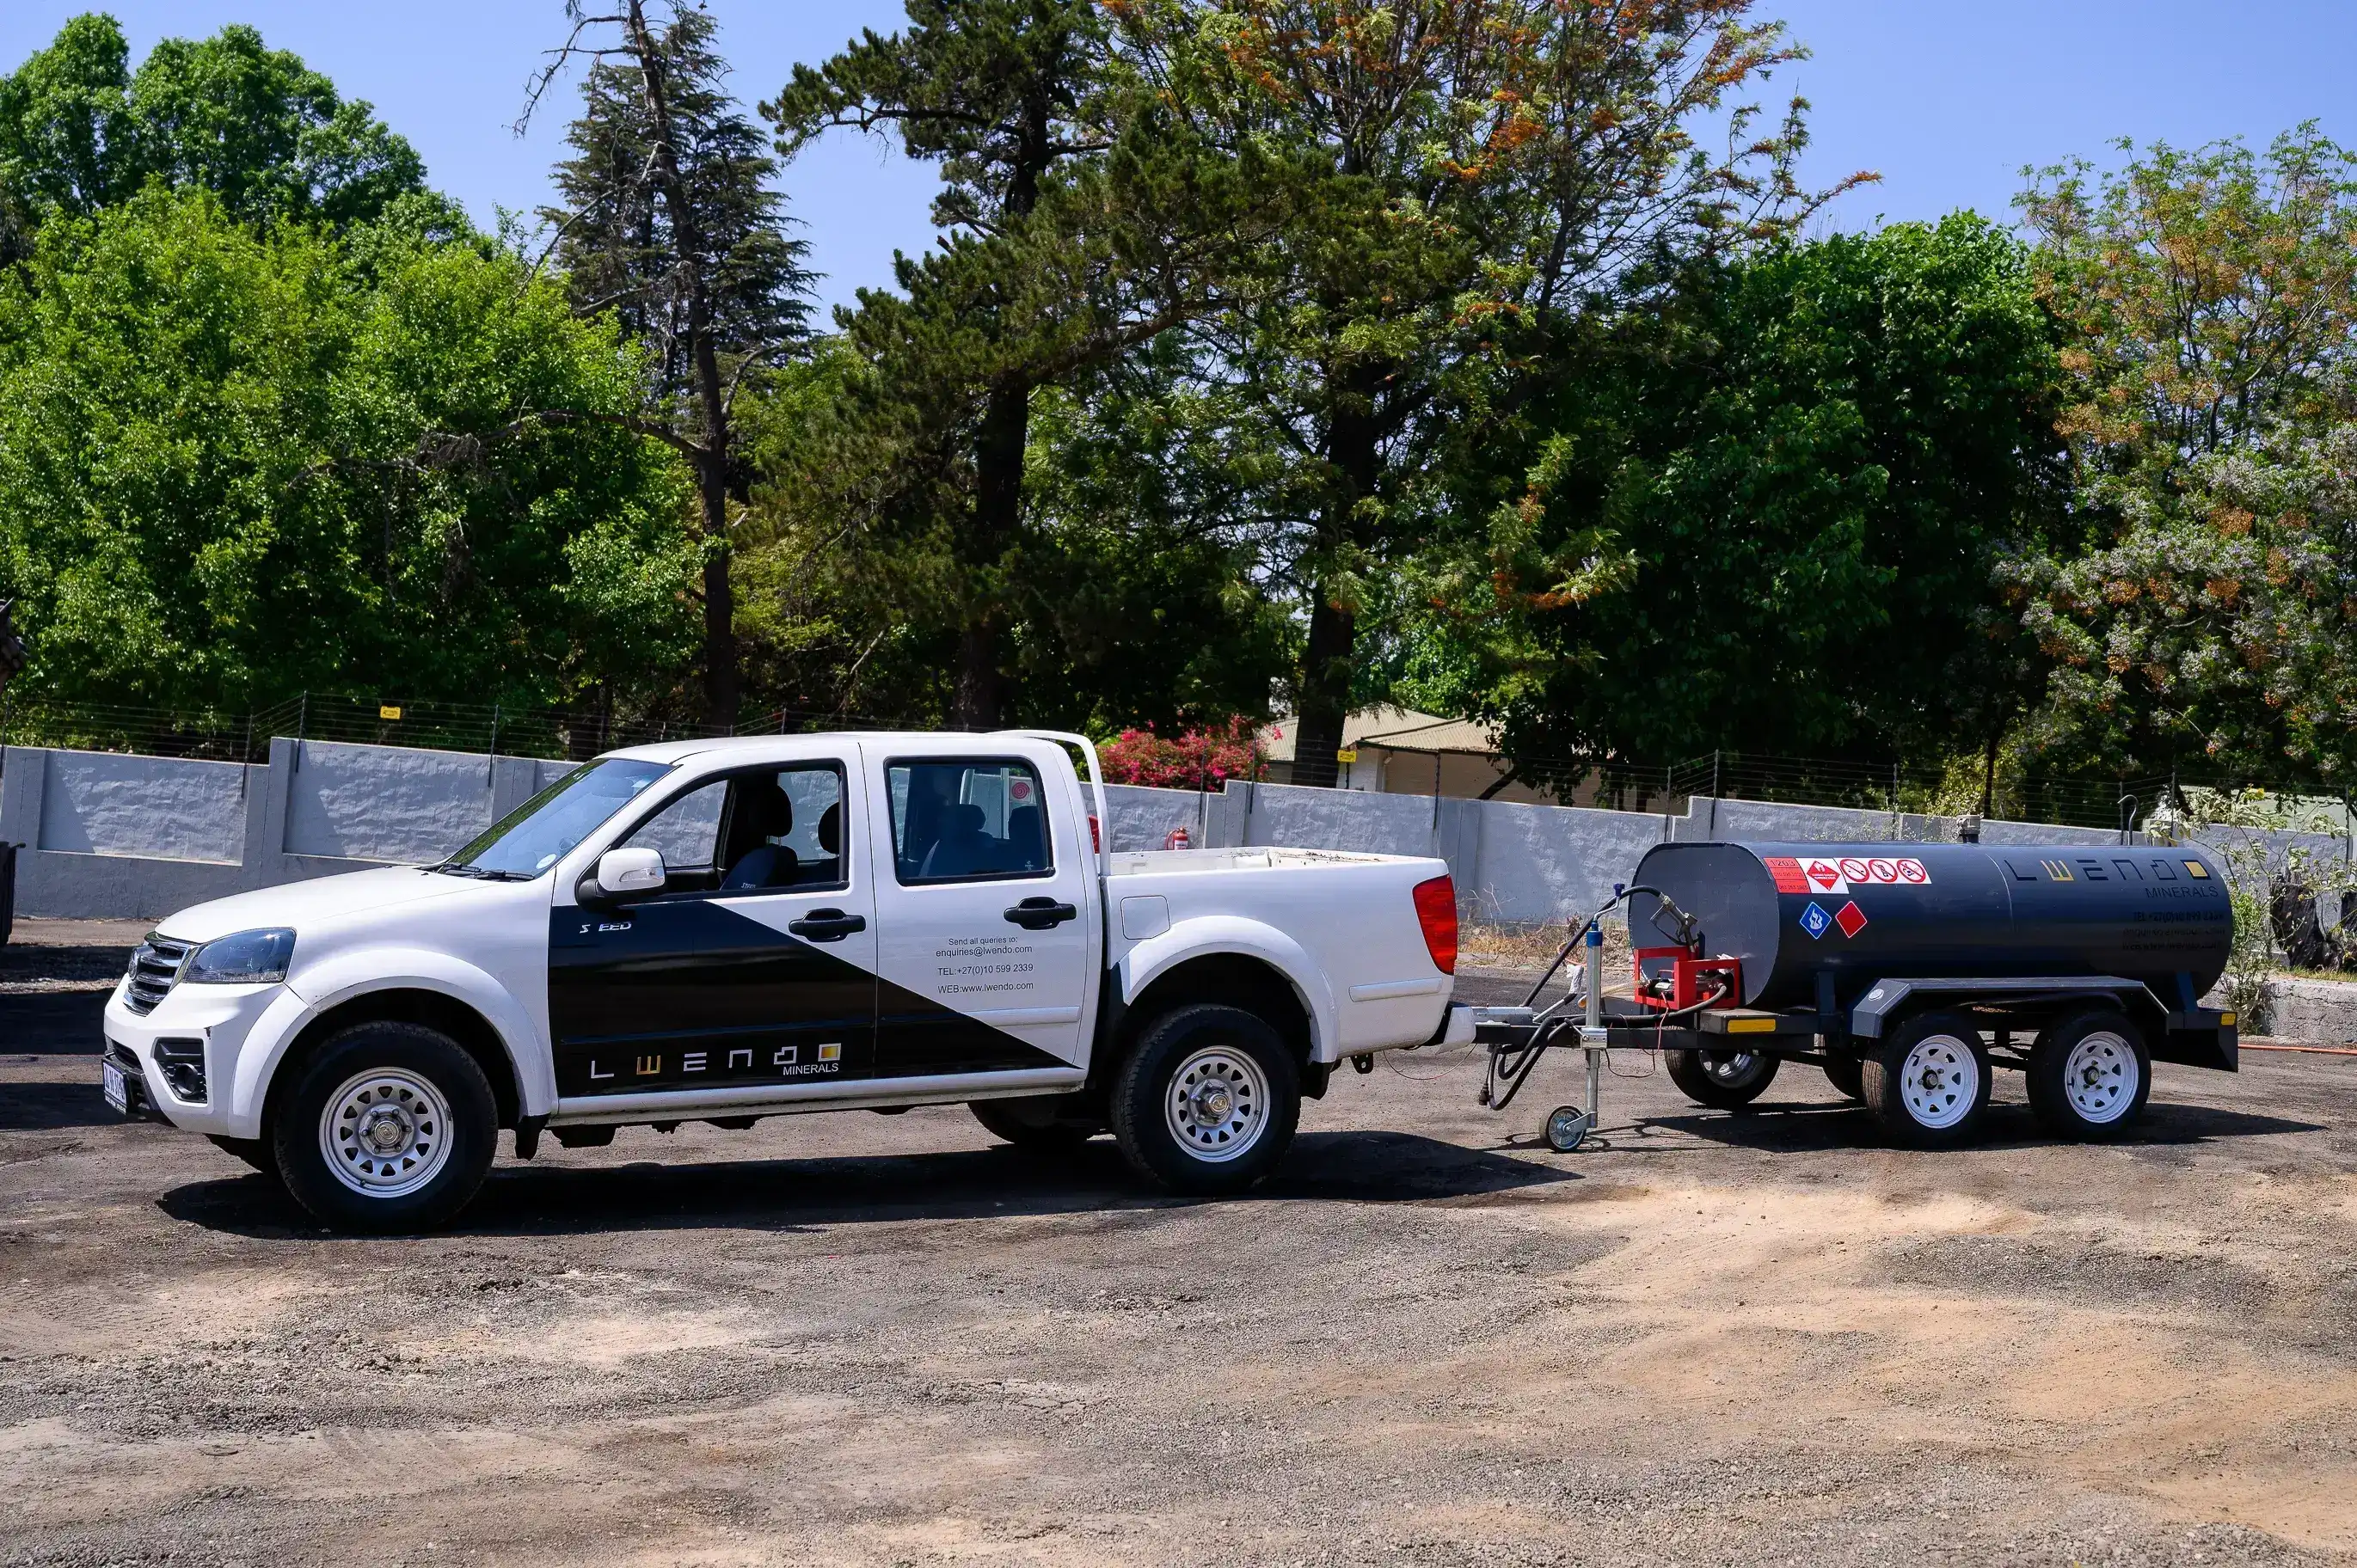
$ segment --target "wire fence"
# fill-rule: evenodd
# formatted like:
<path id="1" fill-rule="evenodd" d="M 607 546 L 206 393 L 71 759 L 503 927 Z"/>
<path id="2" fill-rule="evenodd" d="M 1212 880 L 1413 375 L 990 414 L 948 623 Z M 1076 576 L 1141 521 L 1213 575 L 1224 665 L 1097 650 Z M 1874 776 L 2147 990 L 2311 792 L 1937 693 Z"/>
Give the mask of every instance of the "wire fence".
<path id="1" fill-rule="evenodd" d="M 0 691 L 0 745 L 109 751 L 265 764 L 274 737 L 581 761 L 617 747 L 713 736 L 942 726 L 934 718 L 779 707 L 760 710 L 725 728 L 691 716 L 577 707 L 481 704 L 307 693 L 245 713 L 52 702 Z M 2025 777 L 2001 768 L 1992 778 L 1965 764 L 1783 757 L 1727 750 L 1665 764 L 1525 757 L 1528 777 L 1556 779 L 1563 802 L 1641 812 L 1682 814 L 1695 797 L 1949 817 L 1979 811 L 2004 820 L 2106 829 L 2135 826 L 2166 803 L 2182 807 L 2201 794 L 2232 799 L 2253 792 L 2300 805 L 2325 831 L 2350 832 L 2353 822 L 2348 792 L 2234 774 L 2195 772 L 2113 778 Z"/>

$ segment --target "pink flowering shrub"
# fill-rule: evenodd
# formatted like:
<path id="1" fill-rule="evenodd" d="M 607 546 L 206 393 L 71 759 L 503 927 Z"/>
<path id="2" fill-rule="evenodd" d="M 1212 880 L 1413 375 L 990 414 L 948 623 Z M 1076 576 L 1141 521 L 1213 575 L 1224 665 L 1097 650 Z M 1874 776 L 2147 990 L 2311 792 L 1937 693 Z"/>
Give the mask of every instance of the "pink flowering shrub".
<path id="1" fill-rule="evenodd" d="M 1159 736 L 1149 727 L 1125 729 L 1114 740 L 1099 747 L 1107 782 L 1161 788 L 1221 789 L 1229 779 L 1258 779 L 1265 763 L 1254 728 L 1240 716 L 1222 726 L 1195 729 L 1170 739 Z"/>

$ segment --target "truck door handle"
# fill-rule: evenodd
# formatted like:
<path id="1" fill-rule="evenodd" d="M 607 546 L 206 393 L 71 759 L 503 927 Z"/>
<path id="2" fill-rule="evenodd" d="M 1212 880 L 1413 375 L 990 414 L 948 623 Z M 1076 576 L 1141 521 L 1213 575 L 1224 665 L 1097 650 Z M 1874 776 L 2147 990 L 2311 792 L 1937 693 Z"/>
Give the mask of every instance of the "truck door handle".
<path id="1" fill-rule="evenodd" d="M 1024 899 L 1004 912 L 1005 920 L 1032 930 L 1049 929 L 1065 921 L 1076 918 L 1078 912 L 1073 905 L 1045 897 L 1036 897 Z"/>
<path id="2" fill-rule="evenodd" d="M 810 911 L 806 916 L 790 922 L 786 929 L 792 934 L 813 941 L 836 941 L 866 929 L 865 916 L 848 915 L 837 908 L 821 908 Z"/>

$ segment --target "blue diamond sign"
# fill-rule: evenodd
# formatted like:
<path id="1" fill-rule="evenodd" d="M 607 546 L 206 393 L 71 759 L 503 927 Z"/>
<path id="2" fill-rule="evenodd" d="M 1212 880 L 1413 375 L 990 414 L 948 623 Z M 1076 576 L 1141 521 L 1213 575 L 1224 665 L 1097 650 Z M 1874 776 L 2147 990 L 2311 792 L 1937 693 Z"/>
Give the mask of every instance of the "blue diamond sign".
<path id="1" fill-rule="evenodd" d="M 1806 933 L 1813 939 L 1821 939 L 1833 923 L 1832 917 L 1813 901 L 1806 906 L 1800 918 L 1800 923 Z"/>

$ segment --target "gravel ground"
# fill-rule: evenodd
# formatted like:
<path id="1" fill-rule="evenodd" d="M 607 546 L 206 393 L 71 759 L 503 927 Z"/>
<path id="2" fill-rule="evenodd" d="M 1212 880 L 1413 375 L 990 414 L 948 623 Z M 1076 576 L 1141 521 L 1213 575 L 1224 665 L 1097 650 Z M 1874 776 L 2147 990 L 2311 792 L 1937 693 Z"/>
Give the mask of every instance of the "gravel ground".
<path id="1" fill-rule="evenodd" d="M 269 1183 L 198 1139 L 111 1119 L 94 1089 L 97 992 L 0 991 L 0 1563 L 2309 1563 L 2357 1552 L 2357 1150 L 2342 1114 L 2357 1061 L 2257 1056 L 2237 1079 L 2164 1068 L 2140 1141 L 2093 1148 L 2043 1141 L 2007 1076 L 1986 1146 L 1946 1157 L 1888 1152 L 1813 1070 L 1788 1069 L 1753 1115 L 1700 1112 L 1656 1076 L 1609 1079 L 1601 1146 L 1555 1156 L 1534 1139 L 1545 1108 L 1576 1096 L 1576 1057 L 1553 1059 L 1503 1117 L 1477 1111 L 1470 1058 L 1337 1079 L 1275 1182 L 1243 1202 L 1178 1203 L 1145 1193 L 1103 1139 L 1065 1164 L 1019 1157 L 955 1110 L 774 1119 L 748 1133 L 625 1131 L 613 1147 L 506 1161 L 455 1232 L 370 1242 L 325 1237 Z M 132 933 L 88 932 L 30 970 L 119 964 Z M 1512 981 L 1469 976 L 1460 991 L 1495 1000 Z"/>

